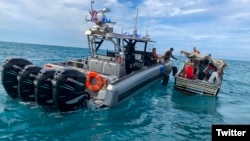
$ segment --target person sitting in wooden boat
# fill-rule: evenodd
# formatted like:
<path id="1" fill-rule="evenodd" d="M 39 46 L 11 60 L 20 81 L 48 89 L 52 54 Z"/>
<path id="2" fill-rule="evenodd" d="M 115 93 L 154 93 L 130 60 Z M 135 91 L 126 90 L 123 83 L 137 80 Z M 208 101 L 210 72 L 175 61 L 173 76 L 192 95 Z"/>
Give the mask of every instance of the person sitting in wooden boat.
<path id="1" fill-rule="evenodd" d="M 214 58 L 209 55 L 204 55 L 192 52 L 181 51 L 180 59 L 179 63 L 180 63 L 184 62 L 181 69 L 175 76 L 175 80 L 174 87 L 175 89 L 188 94 L 203 94 L 216 96 L 219 93 L 221 86 L 223 78 L 223 70 L 227 67 L 227 63 L 223 60 Z M 195 61 L 191 62 L 192 59 L 195 60 L 199 61 L 196 73 L 194 76 L 186 74 L 186 72 L 192 72 L 192 68 L 188 68 L 186 71 L 187 65 L 190 65 L 194 67 L 194 62 Z M 211 77 L 207 81 L 207 77 L 204 77 L 205 73 L 207 74 L 212 73 Z M 181 54 L 184 54 L 186 58 L 185 60 L 181 60 L 182 58 Z M 203 70 L 205 70 L 204 76 L 203 74 Z M 206 63 L 210 62 L 210 64 Z M 215 71 L 216 69 L 216 72 L 212 72 Z M 206 69 L 204 68 L 207 67 Z M 190 78 L 192 79 L 187 79 Z"/>
<path id="2" fill-rule="evenodd" d="M 203 71 L 208 64 L 206 61 L 207 60 L 200 60 L 197 66 L 197 69 L 196 74 L 199 80 L 203 80 L 205 76 L 204 72 Z"/>
<path id="3" fill-rule="evenodd" d="M 194 66 L 193 64 L 194 68 L 194 71 L 195 75 L 198 75 L 198 70 L 197 72 L 198 68 L 199 70 L 198 65 L 200 61 L 201 60 L 197 60 L 195 56 L 193 57 L 192 58 L 191 56 L 190 61 L 193 62 Z M 195 48 L 197 47 L 193 47 L 193 54 L 200 54 L 200 51 Z"/>
<path id="4" fill-rule="evenodd" d="M 204 75 L 204 79 L 207 80 L 212 74 L 215 70 L 216 69 L 214 65 L 210 62 L 209 63 L 205 68 L 203 71 Z"/>
<path id="5" fill-rule="evenodd" d="M 192 64 L 194 71 L 193 71 L 195 75 L 198 75 L 199 67 L 200 60 L 198 60 L 195 58 L 190 58 L 190 60 L 192 63 Z"/>
<path id="6" fill-rule="evenodd" d="M 210 61 L 209 62 L 209 58 L 211 58 L 211 54 L 209 54 L 206 56 L 205 57 L 204 61 L 205 65 L 208 65 Z"/>
<path id="7" fill-rule="evenodd" d="M 189 62 L 185 62 L 185 66 L 181 72 L 180 71 L 179 76 L 184 78 L 191 79 L 195 79 L 196 77 L 195 78 L 193 63 Z"/>
<path id="8" fill-rule="evenodd" d="M 195 78 L 194 73 L 194 69 L 192 65 L 187 65 L 185 71 L 185 78 L 190 79 L 194 79 Z"/>
<path id="9" fill-rule="evenodd" d="M 193 53 L 195 53 L 200 54 L 200 51 L 195 48 L 197 47 L 193 47 Z"/>
<path id="10" fill-rule="evenodd" d="M 198 60 L 198 61 L 195 67 L 195 74 L 198 78 L 200 80 L 204 80 L 204 77 L 207 77 L 205 76 L 207 75 L 203 72 L 208 65 L 208 64 L 212 62 L 209 61 L 209 58 L 211 58 L 211 54 L 206 55 L 208 56 L 204 56 L 204 59 L 202 59 Z M 210 74 L 211 76 L 212 71 Z M 207 79 L 205 78 L 205 79 L 206 81 Z"/>
<path id="11" fill-rule="evenodd" d="M 184 79 L 185 75 L 185 71 L 186 70 L 182 69 L 179 74 L 178 76 L 181 77 L 183 77 Z"/>
<path id="12" fill-rule="evenodd" d="M 217 84 L 220 85 L 221 84 L 222 76 L 222 71 L 220 69 L 216 69 L 218 70 L 214 71 L 208 80 L 209 83 Z"/>

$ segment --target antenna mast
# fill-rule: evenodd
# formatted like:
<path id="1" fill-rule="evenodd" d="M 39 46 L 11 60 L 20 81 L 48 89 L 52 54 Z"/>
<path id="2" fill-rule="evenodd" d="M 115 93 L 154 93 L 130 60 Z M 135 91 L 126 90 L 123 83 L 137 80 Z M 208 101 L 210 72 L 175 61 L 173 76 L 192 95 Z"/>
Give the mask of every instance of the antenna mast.
<path id="1" fill-rule="evenodd" d="M 136 18 L 135 16 L 134 26 L 134 30 L 133 33 L 135 37 L 137 33 L 137 25 L 138 13 L 139 9 L 137 7 Z"/>
<path id="2" fill-rule="evenodd" d="M 146 37 L 148 37 L 149 36 L 148 31 L 149 25 L 150 23 L 148 19 L 147 24 Z M 149 9 L 149 16 L 150 18 L 150 14 L 151 14 Z"/>
<path id="3" fill-rule="evenodd" d="M 93 8 L 94 0 L 91 0 L 91 12 L 93 12 Z"/>

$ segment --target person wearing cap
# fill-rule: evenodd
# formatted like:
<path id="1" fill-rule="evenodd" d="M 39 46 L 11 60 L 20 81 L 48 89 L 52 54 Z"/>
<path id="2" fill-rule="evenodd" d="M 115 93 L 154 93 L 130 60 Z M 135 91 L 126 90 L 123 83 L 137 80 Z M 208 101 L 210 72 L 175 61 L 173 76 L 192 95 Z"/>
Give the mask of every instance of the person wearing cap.
<path id="1" fill-rule="evenodd" d="M 176 60 L 178 59 L 176 58 L 172 55 L 172 54 L 174 50 L 175 49 L 171 48 L 167 51 L 166 51 L 163 57 L 164 59 L 164 61 L 166 61 L 170 60 L 170 57 Z"/>
<path id="2" fill-rule="evenodd" d="M 163 58 L 165 62 L 170 60 L 170 56 L 171 57 L 176 60 L 178 59 L 176 58 L 172 55 L 172 53 L 174 49 L 172 47 L 167 51 L 166 51 L 163 57 Z M 165 74 L 164 73 L 163 82 L 162 80 L 162 85 L 167 85 L 169 79 L 169 75 Z M 172 68 L 174 68 L 173 66 Z"/>

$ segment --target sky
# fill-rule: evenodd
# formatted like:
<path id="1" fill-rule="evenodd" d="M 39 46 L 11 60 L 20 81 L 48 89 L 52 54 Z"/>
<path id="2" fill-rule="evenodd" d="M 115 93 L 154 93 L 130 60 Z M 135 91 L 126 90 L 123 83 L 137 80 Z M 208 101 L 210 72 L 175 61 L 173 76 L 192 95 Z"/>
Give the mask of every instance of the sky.
<path id="1" fill-rule="evenodd" d="M 135 0 L 96 0 L 93 6 L 97 10 L 105 8 L 110 8 L 111 12 L 105 15 L 117 24 L 114 25 L 114 31 L 119 33 L 126 32 L 132 33 L 134 25 L 134 19 L 138 8 L 138 14 L 137 29 L 139 34 L 144 35 L 148 33 L 150 38 L 156 42 L 153 46 L 157 48 L 157 54 L 164 54 L 170 47 L 174 47 L 174 55 L 180 55 L 180 51 L 182 50 L 191 52 L 194 46 L 203 54 L 206 55 L 210 53 L 216 58 L 235 60 L 243 60 L 250 61 L 250 0 Z M 91 0 L 0 0 L 0 41 L 18 42 L 76 47 L 87 47 L 86 37 L 83 32 L 91 27 L 92 23 L 84 21 L 86 17 L 90 17 L 89 13 Z"/>

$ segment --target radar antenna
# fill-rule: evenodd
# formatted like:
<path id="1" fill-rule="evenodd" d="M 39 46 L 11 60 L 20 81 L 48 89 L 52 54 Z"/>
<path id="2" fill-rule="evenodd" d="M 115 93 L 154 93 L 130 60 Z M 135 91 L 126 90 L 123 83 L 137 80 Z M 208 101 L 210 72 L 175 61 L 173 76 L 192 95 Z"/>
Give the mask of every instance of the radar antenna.
<path id="1" fill-rule="evenodd" d="M 137 25 L 138 13 L 139 9 L 137 9 L 136 15 L 134 23 L 134 28 L 133 35 L 136 36 L 137 34 Z"/>

